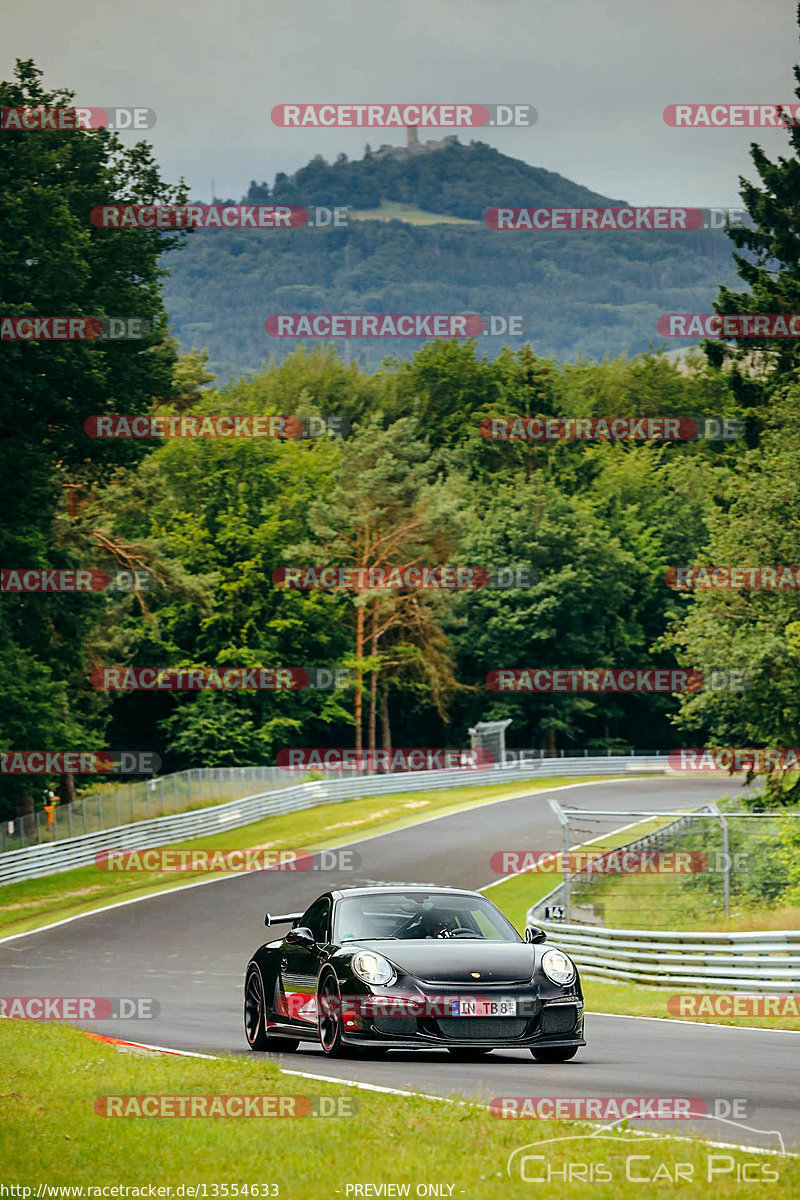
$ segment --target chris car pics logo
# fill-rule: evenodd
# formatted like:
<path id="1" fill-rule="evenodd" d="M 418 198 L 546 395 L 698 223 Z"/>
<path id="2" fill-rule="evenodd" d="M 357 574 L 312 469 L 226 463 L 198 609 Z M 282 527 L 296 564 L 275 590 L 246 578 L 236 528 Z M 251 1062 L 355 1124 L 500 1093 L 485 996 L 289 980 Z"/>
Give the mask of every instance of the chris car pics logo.
<path id="1" fill-rule="evenodd" d="M 719 1121 L 724 1127 L 720 1137 L 727 1144 L 717 1147 L 711 1142 L 702 1142 L 690 1150 L 684 1140 L 668 1135 L 648 1135 L 619 1131 L 618 1120 L 589 1134 L 543 1139 L 518 1147 L 507 1158 L 506 1173 L 509 1179 L 526 1184 L 557 1184 L 564 1188 L 579 1183 L 628 1185 L 711 1184 L 726 1182 L 759 1184 L 777 1182 L 786 1153 L 782 1135 L 777 1131 L 760 1129 L 708 1113 L 704 1119 Z M 729 1144 L 735 1140 L 748 1143 L 740 1148 Z M 651 1189 L 639 1195 L 656 1195 Z"/>

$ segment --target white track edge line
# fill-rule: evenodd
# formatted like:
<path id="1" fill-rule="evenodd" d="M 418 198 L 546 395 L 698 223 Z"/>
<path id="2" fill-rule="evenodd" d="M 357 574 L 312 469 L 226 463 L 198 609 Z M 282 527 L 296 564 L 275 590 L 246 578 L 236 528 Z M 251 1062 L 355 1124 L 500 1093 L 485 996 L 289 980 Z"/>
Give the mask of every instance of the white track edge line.
<path id="1" fill-rule="evenodd" d="M 283 1067 L 279 1067 L 281 1074 L 316 1080 L 325 1080 L 344 1086 L 385 1094 L 396 1095 L 408 1098 L 420 1098 L 444 1103 L 464 1105 L 475 1101 L 457 1100 L 450 1097 L 400 1089 L 339 1077 L 316 1074 Z M 709 1138 L 692 1138 L 685 1135 L 663 1133 L 652 1130 L 631 1129 L 626 1132 L 642 1137 L 665 1138 L 748 1152 L 776 1155 L 788 1158 L 798 1158 L 800 1155 L 785 1152 L 781 1154 L 776 1150 L 744 1144 L 720 1142 Z M 119 1042 L 121 1044 L 153 1050 L 172 1055 L 221 1061 L 223 1056 L 217 1055 L 210 1055 L 132 1042 Z M 583 1122 L 598 1130 L 608 1128 L 605 1124 L 594 1122 Z M 489 1111 L 490 1105 L 477 1105 Z"/>

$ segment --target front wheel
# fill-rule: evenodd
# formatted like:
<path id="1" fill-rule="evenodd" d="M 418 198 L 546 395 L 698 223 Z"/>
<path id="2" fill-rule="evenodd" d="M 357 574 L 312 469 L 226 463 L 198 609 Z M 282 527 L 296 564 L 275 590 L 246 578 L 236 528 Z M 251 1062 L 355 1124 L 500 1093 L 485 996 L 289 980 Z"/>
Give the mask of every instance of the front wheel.
<path id="1" fill-rule="evenodd" d="M 531 1048 L 531 1052 L 535 1060 L 544 1063 L 561 1063 L 572 1059 L 576 1054 L 579 1047 L 574 1046 L 572 1047 L 551 1047 Z"/>
<path id="2" fill-rule="evenodd" d="M 333 1058 L 344 1057 L 346 1052 L 342 1039 L 342 1026 L 341 999 L 337 980 L 329 970 L 324 976 L 319 986 L 318 995 L 318 1013 L 320 1045 L 326 1056 Z"/>

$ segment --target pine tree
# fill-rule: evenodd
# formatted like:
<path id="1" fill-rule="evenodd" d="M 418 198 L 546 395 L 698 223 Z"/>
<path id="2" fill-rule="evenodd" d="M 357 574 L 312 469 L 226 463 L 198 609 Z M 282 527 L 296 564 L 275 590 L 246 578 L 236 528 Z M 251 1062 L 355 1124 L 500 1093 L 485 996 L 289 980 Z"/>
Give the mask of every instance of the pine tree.
<path id="1" fill-rule="evenodd" d="M 760 179 L 760 186 L 740 177 L 740 193 L 753 225 L 727 228 L 728 236 L 737 248 L 748 253 L 733 255 L 739 276 L 749 287 L 749 292 L 733 292 L 722 285 L 713 309 L 719 314 L 800 314 L 800 125 L 788 110 L 783 109 L 793 156 L 772 162 L 756 143 L 751 145 L 751 157 Z M 733 359 L 732 382 L 736 396 L 752 418 L 757 408 L 763 408 L 773 385 L 788 382 L 800 365 L 800 340 L 789 337 L 747 337 L 735 343 L 715 341 L 705 343 L 706 354 L 714 367 Z M 796 82 L 795 94 L 800 102 L 800 65 L 793 70 Z"/>

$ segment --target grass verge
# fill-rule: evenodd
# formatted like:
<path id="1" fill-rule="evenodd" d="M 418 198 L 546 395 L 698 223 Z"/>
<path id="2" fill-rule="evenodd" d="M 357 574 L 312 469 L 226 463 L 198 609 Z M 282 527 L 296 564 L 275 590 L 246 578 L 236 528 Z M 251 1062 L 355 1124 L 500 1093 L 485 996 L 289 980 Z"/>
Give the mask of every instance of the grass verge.
<path id="1" fill-rule="evenodd" d="M 412 225 L 425 226 L 444 223 L 479 228 L 483 222 L 423 210 L 417 206 L 398 201 L 382 200 L 379 207 L 365 210 L 349 210 L 348 220 L 372 220 L 385 221 L 398 220 Z"/>
<path id="2" fill-rule="evenodd" d="M 686 1196 L 686 1180 L 670 1182 L 678 1162 L 691 1165 L 689 1180 L 702 1187 L 713 1165 L 715 1196 L 741 1198 L 740 1163 L 753 1162 L 749 1175 L 772 1173 L 769 1195 L 784 1198 L 800 1193 L 800 1161 L 712 1147 L 697 1140 L 629 1138 L 617 1146 L 588 1136 L 594 1129 L 585 1123 L 498 1119 L 474 1102 L 445 1103 L 425 1098 L 379 1094 L 281 1073 L 276 1064 L 263 1058 L 224 1058 L 216 1061 L 123 1054 L 64 1026 L 1 1021 L 0 1040 L 4 1060 L 0 1160 L 4 1182 L 35 1188 L 40 1184 L 98 1188 L 117 1185 L 146 1189 L 149 1185 L 176 1188 L 206 1184 L 206 1197 L 252 1194 L 315 1199 L 354 1196 L 353 1185 L 408 1185 L 410 1194 L 490 1199 L 530 1195 L 531 1177 L 552 1173 L 552 1181 L 537 1184 L 536 1196 L 559 1200 L 567 1193 L 563 1172 L 574 1164 L 602 1167 L 612 1179 L 593 1183 L 592 1197 Z M 99 1097 L 142 1096 L 330 1096 L 356 1110 L 353 1115 L 324 1118 L 232 1118 L 104 1117 L 94 1110 Z M 547 1160 L 528 1164 L 526 1181 L 520 1180 L 519 1154 L 511 1181 L 505 1173 L 510 1153 L 536 1141 L 579 1137 L 533 1149 Z M 636 1161 L 638 1177 L 660 1175 L 654 1191 L 643 1192 L 641 1183 L 626 1183 L 626 1159 L 631 1153 L 648 1157 Z M 550 1070 L 531 1062 L 531 1091 Z M 434 1183 L 444 1190 L 416 1192 Z M 675 1132 L 674 1122 L 665 1122 L 666 1133 Z"/>
<path id="3" fill-rule="evenodd" d="M 800 1016 L 744 1016 L 707 1014 L 682 1016 L 669 1012 L 667 1008 L 668 998 L 680 990 L 682 995 L 701 997 L 716 995 L 708 990 L 702 992 L 689 989 L 679 989 L 677 985 L 659 987 L 581 976 L 587 1011 L 633 1016 L 653 1017 L 694 1021 L 698 1023 L 722 1024 L 735 1026 L 800 1031 Z M 795 1000 L 800 1009 L 800 995 Z M 793 1043 L 795 1054 L 798 1044 Z"/>
<path id="4" fill-rule="evenodd" d="M 359 837 L 404 828 L 426 818 L 473 807 L 490 801 L 592 780 L 588 778 L 544 778 L 531 782 L 466 787 L 428 792 L 366 797 L 275 816 L 211 836 L 172 844 L 171 848 L 207 850 L 220 849 L 322 849 L 345 845 Z M 198 872 L 108 872 L 92 864 L 75 870 L 0 887 L 0 936 L 22 933 L 56 920 L 74 916 L 112 903 L 149 894 L 211 876 Z"/>

